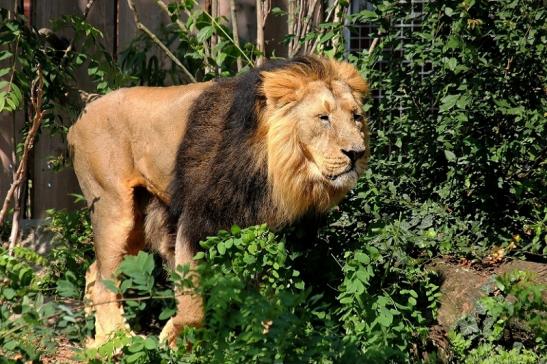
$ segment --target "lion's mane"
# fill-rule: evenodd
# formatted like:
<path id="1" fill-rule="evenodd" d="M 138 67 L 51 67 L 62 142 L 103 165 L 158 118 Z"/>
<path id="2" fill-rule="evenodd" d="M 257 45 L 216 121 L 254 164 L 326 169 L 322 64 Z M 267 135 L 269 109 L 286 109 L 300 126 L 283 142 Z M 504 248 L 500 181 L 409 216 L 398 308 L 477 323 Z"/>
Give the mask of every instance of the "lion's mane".
<path id="1" fill-rule="evenodd" d="M 302 165 L 304 156 L 294 135 L 293 120 L 284 119 L 285 106 L 298 99 L 297 90 L 305 83 L 317 80 L 328 82 L 335 80 L 344 80 L 360 98 L 366 90 L 366 84 L 353 68 L 346 64 L 313 57 L 303 57 L 288 61 L 273 62 L 234 78 L 217 80 L 201 94 L 190 110 L 187 131 L 178 151 L 170 193 L 172 197 L 168 210 L 170 225 L 181 227 L 186 238 L 193 243 L 232 225 L 248 226 L 266 222 L 274 228 L 290 223 L 306 214 L 322 213 L 343 196 L 347 191 L 336 191 L 326 184 L 310 181 Z M 272 110 L 267 104 L 274 97 L 278 106 Z"/>

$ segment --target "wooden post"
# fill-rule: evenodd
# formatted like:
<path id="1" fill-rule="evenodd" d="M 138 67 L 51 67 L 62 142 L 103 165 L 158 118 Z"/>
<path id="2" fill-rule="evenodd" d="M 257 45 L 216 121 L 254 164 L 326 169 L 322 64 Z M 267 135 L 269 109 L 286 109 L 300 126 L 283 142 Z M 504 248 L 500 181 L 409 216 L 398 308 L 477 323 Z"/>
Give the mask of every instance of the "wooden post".
<path id="1" fill-rule="evenodd" d="M 232 30 L 234 42 L 239 48 L 240 45 L 239 36 L 238 25 L 235 0 L 230 0 L 230 10 L 232 25 Z M 242 63 L 241 56 L 238 56 L 236 61 L 237 65 L 237 68 L 238 72 L 241 71 L 242 67 Z"/>
<path id="2" fill-rule="evenodd" d="M 261 54 L 258 58 L 256 64 L 258 66 L 262 65 L 265 61 L 266 52 L 265 43 L 264 31 L 266 19 L 269 13 L 271 4 L 270 0 L 256 0 L 256 18 L 257 28 L 256 45 L 258 50 Z"/>

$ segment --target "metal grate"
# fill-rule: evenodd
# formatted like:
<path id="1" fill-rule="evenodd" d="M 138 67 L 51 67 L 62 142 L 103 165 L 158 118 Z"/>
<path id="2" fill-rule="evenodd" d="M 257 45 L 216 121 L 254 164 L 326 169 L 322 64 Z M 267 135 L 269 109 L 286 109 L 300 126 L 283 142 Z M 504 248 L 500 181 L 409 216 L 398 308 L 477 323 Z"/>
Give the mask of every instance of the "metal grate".
<path id="1" fill-rule="evenodd" d="M 409 62 L 404 60 L 404 48 L 405 44 L 411 37 L 412 33 L 421 29 L 422 18 L 424 13 L 424 4 L 431 0 L 401 0 L 400 3 L 410 5 L 410 15 L 393 25 L 396 32 L 396 36 L 399 40 L 398 45 L 395 49 L 391 48 L 384 48 L 384 52 L 394 52 L 401 60 L 401 64 Z M 347 35 L 346 42 L 346 47 L 348 52 L 353 53 L 359 53 L 370 48 L 375 38 L 378 38 L 378 28 L 373 24 L 362 23 L 354 25 Z M 363 10 L 372 10 L 373 6 L 370 1 L 362 0 L 353 0 L 351 3 L 351 12 L 356 13 Z M 387 61 L 381 59 L 377 62 L 376 66 L 379 71 L 386 70 L 390 67 L 395 67 L 399 65 L 395 64 L 388 64 Z M 431 73 L 431 63 L 425 63 L 420 69 L 418 76 L 423 77 Z M 383 97 L 382 90 L 373 90 L 372 96 L 379 99 Z M 401 108 L 400 112 L 404 112 Z"/>

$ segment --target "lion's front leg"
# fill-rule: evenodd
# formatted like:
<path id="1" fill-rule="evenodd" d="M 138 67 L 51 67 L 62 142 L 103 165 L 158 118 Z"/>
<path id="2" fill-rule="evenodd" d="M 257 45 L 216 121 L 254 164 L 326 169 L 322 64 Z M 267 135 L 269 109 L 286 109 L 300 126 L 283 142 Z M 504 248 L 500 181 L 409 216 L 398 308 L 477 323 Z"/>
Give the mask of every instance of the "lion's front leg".
<path id="1" fill-rule="evenodd" d="M 204 317 L 203 308 L 203 299 L 199 294 L 186 292 L 182 289 L 176 288 L 174 293 L 177 297 L 177 312 L 165 325 L 160 335 L 160 341 L 164 340 L 173 348 L 176 344 L 176 340 L 182 329 L 186 326 L 193 326 L 197 327 L 201 326 Z M 194 285 L 197 286 L 198 282 L 197 274 L 195 271 L 196 264 L 193 258 L 195 252 L 191 247 L 187 240 L 180 237 L 184 234 L 178 232 L 175 248 L 175 267 L 180 265 L 189 264 Z"/>

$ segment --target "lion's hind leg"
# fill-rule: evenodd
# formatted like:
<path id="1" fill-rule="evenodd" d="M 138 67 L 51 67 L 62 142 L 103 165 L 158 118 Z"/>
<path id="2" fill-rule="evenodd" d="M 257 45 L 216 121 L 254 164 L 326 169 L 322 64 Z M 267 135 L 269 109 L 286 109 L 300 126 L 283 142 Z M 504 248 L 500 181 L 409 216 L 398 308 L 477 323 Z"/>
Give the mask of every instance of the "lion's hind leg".
<path id="1" fill-rule="evenodd" d="M 123 307 L 121 303 L 121 297 L 106 286 L 104 282 L 107 280 L 112 281 L 117 285 L 116 278 L 116 271 L 123 258 L 129 254 L 135 254 L 144 247 L 144 240 L 142 215 L 134 205 L 133 191 L 127 193 L 132 197 L 126 200 L 120 196 L 108 197 L 104 195 L 97 200 L 92 213 L 92 220 L 94 231 L 96 261 L 90 268 L 86 276 L 86 292 L 91 296 L 92 308 L 95 312 L 95 340 L 89 343 L 89 346 L 99 346 L 105 343 L 114 332 L 122 330 L 131 333 L 130 329 L 123 316 Z"/>

